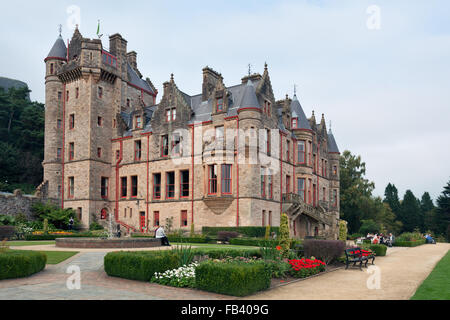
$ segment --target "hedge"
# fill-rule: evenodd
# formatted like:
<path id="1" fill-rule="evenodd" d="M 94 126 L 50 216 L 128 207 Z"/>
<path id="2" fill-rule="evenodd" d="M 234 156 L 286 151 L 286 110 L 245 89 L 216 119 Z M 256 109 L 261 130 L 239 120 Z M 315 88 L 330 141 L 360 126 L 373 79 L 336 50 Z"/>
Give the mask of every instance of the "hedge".
<path id="1" fill-rule="evenodd" d="M 222 259 L 228 257 L 254 257 L 261 258 L 261 253 L 259 249 L 217 249 L 201 248 L 197 248 L 193 249 L 194 255 L 199 256 L 207 256 L 212 259 Z"/>
<path id="2" fill-rule="evenodd" d="M 277 246 L 278 244 L 279 246 L 279 240 L 267 240 L 263 239 L 247 238 L 233 238 L 235 239 L 230 239 L 230 244 L 234 245 L 255 246 L 260 246 L 269 247 L 273 245 Z M 302 244 L 302 241 L 292 239 L 291 244 L 291 248 L 298 244 Z"/>
<path id="3" fill-rule="evenodd" d="M 370 250 L 374 252 L 376 256 L 386 256 L 387 248 L 387 246 L 378 244 L 372 244 L 367 246 Z"/>
<path id="4" fill-rule="evenodd" d="M 36 251 L 31 251 L 7 250 L 0 253 L 0 280 L 6 279 L 10 279 L 27 277 L 31 275 L 41 271 L 45 268 L 47 257 L 44 253 Z"/>
<path id="5" fill-rule="evenodd" d="M 11 239 L 15 236 L 16 232 L 16 230 L 14 226 L 0 226 L 0 241 L 6 239 L 10 240 Z"/>
<path id="6" fill-rule="evenodd" d="M 52 240 L 54 240 L 58 238 L 97 238 L 101 237 L 100 235 L 96 235 L 89 233 L 85 234 L 81 234 L 65 235 L 53 235 L 49 234 L 45 235 L 46 234 L 39 235 L 35 235 L 31 234 L 25 235 L 25 240 L 28 241 Z"/>
<path id="7" fill-rule="evenodd" d="M 231 231 L 239 233 L 248 237 L 263 238 L 265 235 L 266 231 L 266 227 L 202 227 L 202 233 L 211 236 L 216 237 L 218 232 L 221 231 Z M 277 235 L 279 232 L 279 227 L 270 227 L 270 233 L 275 232 Z"/>
<path id="8" fill-rule="evenodd" d="M 426 240 L 408 241 L 398 241 L 396 240 L 394 244 L 394 246 L 401 247 L 414 247 L 426 244 Z"/>
<path id="9" fill-rule="evenodd" d="M 269 268 L 263 263 L 238 263 L 236 262 L 226 263 L 207 261 L 202 263 L 196 268 L 195 277 L 196 277 L 195 284 L 198 289 L 222 294 L 241 297 L 249 295 L 262 290 L 269 289 L 271 282 L 271 273 Z"/>
<path id="10" fill-rule="evenodd" d="M 104 259 L 104 271 L 110 276 L 118 277 L 133 280 L 146 281 L 150 281 L 155 272 L 164 272 L 168 270 L 179 268 L 179 257 L 174 252 L 169 251 L 126 252 L 122 251 L 120 252 L 112 252 L 107 254 Z"/>

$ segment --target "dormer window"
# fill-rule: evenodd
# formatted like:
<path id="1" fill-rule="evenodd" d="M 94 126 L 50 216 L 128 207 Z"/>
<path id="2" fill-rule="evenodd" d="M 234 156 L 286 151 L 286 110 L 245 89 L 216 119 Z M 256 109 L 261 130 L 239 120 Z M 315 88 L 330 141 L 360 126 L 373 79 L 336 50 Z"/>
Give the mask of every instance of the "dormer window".
<path id="1" fill-rule="evenodd" d="M 268 115 L 272 114 L 271 113 L 271 104 L 270 102 L 266 100 L 264 103 L 264 113 Z"/>
<path id="2" fill-rule="evenodd" d="M 176 119 L 177 114 L 176 109 L 177 108 L 173 108 L 172 111 L 172 121 L 175 121 Z"/>
<path id="3" fill-rule="evenodd" d="M 142 117 L 140 116 L 136 116 L 135 121 L 135 128 L 137 129 L 141 129 L 142 127 Z"/>
<path id="4" fill-rule="evenodd" d="M 224 108 L 224 102 L 223 98 L 219 98 L 218 100 L 217 98 L 216 111 L 219 112 L 223 112 Z"/>
<path id="5" fill-rule="evenodd" d="M 298 118 L 292 118 L 292 127 L 293 129 L 298 128 Z"/>
<path id="6" fill-rule="evenodd" d="M 173 109 L 167 109 L 165 114 L 166 122 L 168 122 L 175 121 L 176 119 L 177 114 L 176 113 L 176 108 L 171 108 Z"/>

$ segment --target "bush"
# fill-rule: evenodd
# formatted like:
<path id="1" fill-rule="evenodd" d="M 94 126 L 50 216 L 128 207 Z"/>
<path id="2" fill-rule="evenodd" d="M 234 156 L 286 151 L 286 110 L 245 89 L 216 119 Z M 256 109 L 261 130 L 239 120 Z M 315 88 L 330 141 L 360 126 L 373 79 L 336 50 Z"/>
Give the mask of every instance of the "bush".
<path id="1" fill-rule="evenodd" d="M 104 227 L 98 223 L 96 222 L 92 222 L 90 225 L 90 226 L 89 230 L 92 231 L 100 230 L 104 230 Z"/>
<path id="2" fill-rule="evenodd" d="M 380 224 L 371 219 L 367 219 L 369 220 L 361 220 L 362 224 L 358 232 L 365 235 L 369 233 L 378 233 L 380 229 Z"/>
<path id="3" fill-rule="evenodd" d="M 280 230 L 279 245 L 281 248 L 281 254 L 284 258 L 288 257 L 292 241 L 291 241 L 290 237 L 289 220 L 287 214 L 283 213 L 281 216 L 280 226 Z"/>
<path id="4" fill-rule="evenodd" d="M 16 230 L 14 226 L 0 226 L 0 241 L 6 239 L 10 239 L 15 236 Z"/>
<path id="5" fill-rule="evenodd" d="M 280 240 L 266 240 L 262 238 L 258 239 L 254 238 L 237 238 L 233 239 L 230 239 L 230 244 L 233 245 L 252 246 L 256 246 L 260 247 L 262 246 L 266 247 L 270 247 L 274 244 L 276 246 L 280 244 Z M 300 244 L 303 242 L 300 240 L 291 239 L 291 248 L 294 248 L 296 244 Z"/>
<path id="6" fill-rule="evenodd" d="M 236 257 L 255 257 L 260 258 L 261 254 L 259 249 L 217 249 L 201 248 L 192 249 L 195 256 L 207 256 L 212 259 L 223 259 L 229 257 L 235 258 Z"/>
<path id="7" fill-rule="evenodd" d="M 407 232 L 398 236 L 395 241 L 397 242 L 398 241 L 403 242 L 405 241 L 409 242 L 410 241 L 414 241 L 423 240 L 424 238 L 422 234 L 418 232 Z"/>
<path id="8" fill-rule="evenodd" d="M 33 274 L 41 271 L 45 268 L 47 257 L 44 253 L 35 251 L 17 251 L 7 250 L 7 251 L 0 253 L 0 280 L 6 279 L 10 279 L 27 277 Z"/>
<path id="9" fill-rule="evenodd" d="M 16 221 L 14 217 L 9 215 L 0 215 L 0 226 L 10 226 L 14 225 Z"/>
<path id="10" fill-rule="evenodd" d="M 348 240 L 347 239 L 348 228 L 347 227 L 347 222 L 343 220 L 340 220 L 339 223 L 339 240 L 344 241 Z"/>
<path id="11" fill-rule="evenodd" d="M 426 244 L 426 240 L 424 238 L 423 240 L 405 241 L 400 241 L 396 240 L 394 244 L 394 246 L 401 247 L 414 247 Z"/>
<path id="12" fill-rule="evenodd" d="M 234 231 L 219 231 L 217 234 L 217 240 L 220 241 L 224 241 L 228 242 L 230 239 L 237 238 L 239 235 L 240 234 Z"/>
<path id="13" fill-rule="evenodd" d="M 45 234 L 37 235 L 29 234 L 25 235 L 25 240 L 28 241 L 37 241 L 50 240 L 54 240 L 58 238 L 92 238 L 101 237 L 101 235 L 97 235 L 90 233 L 77 233 L 79 234 L 65 235 L 59 235 Z"/>
<path id="14" fill-rule="evenodd" d="M 202 227 L 202 233 L 209 236 L 214 237 L 216 237 L 218 232 L 221 231 L 233 231 L 243 235 L 247 237 L 263 238 L 265 236 L 266 228 L 267 227 Z M 269 232 L 275 232 L 277 235 L 279 232 L 279 227 L 271 227 Z"/>
<path id="15" fill-rule="evenodd" d="M 132 280 L 146 281 L 150 281 L 153 276 L 156 272 L 162 273 L 168 270 L 179 268 L 179 258 L 176 253 L 169 251 L 126 252 L 120 251 L 122 252 L 112 252 L 107 254 L 104 259 L 104 270 L 108 275 Z"/>
<path id="16" fill-rule="evenodd" d="M 327 264 L 327 265 L 337 259 L 342 255 L 345 250 L 345 242 L 337 240 L 316 240 L 310 239 L 312 240 L 305 240 L 303 245 L 304 249 L 305 257 L 314 257 L 318 258 Z"/>
<path id="17" fill-rule="evenodd" d="M 359 238 L 363 238 L 365 236 L 359 233 L 355 233 L 353 234 L 348 235 L 348 239 L 351 240 L 355 240 Z"/>
<path id="18" fill-rule="evenodd" d="M 387 246 L 378 244 L 370 244 L 372 245 L 362 246 L 370 250 L 375 253 L 376 256 L 386 256 Z"/>
<path id="19" fill-rule="evenodd" d="M 271 283 L 271 272 L 267 265 L 261 262 L 247 263 L 232 262 L 228 263 L 220 262 L 206 261 L 198 266 L 195 273 L 196 277 L 196 287 L 201 290 L 234 296 L 243 297 L 269 288 Z"/>

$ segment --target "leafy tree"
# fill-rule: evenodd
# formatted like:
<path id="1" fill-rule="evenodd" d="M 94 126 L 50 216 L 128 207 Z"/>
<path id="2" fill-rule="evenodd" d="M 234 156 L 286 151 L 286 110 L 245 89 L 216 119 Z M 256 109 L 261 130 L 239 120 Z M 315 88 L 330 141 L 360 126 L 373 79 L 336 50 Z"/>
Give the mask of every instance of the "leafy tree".
<path id="1" fill-rule="evenodd" d="M 448 231 L 450 223 L 450 180 L 444 188 L 444 190 L 437 200 L 436 220 L 436 232 L 441 235 L 445 235 Z"/>
<path id="2" fill-rule="evenodd" d="M 400 208 L 400 203 L 398 195 L 398 191 L 394 184 L 389 183 L 386 188 L 385 191 L 385 197 L 383 201 L 389 205 L 393 212 L 397 215 L 398 215 Z"/>
<path id="3" fill-rule="evenodd" d="M 281 253 L 284 258 L 287 258 L 289 254 L 291 242 L 290 236 L 289 223 L 289 219 L 287 215 L 288 214 L 283 213 L 281 216 L 280 225 L 280 237 L 279 244 L 281 248 Z"/>
<path id="4" fill-rule="evenodd" d="M 360 221 L 362 222 L 361 228 L 359 229 L 359 233 L 365 235 L 369 233 L 379 233 L 380 231 L 380 224 L 371 219 L 367 219 L 369 220 L 364 220 Z"/>
<path id="5" fill-rule="evenodd" d="M 74 224 L 76 227 L 79 223 L 75 216 L 75 211 L 72 209 L 62 209 L 50 203 L 46 203 L 46 204 L 38 202 L 32 206 L 32 211 L 41 222 L 47 220 L 49 224 L 51 224 L 58 229 L 67 229 L 69 222 L 70 218 L 74 218 L 75 223 Z"/>
<path id="6" fill-rule="evenodd" d="M 404 227 L 404 231 L 409 232 L 415 231 L 414 229 L 423 225 L 423 221 L 421 218 L 421 210 L 419 204 L 419 202 L 412 192 L 411 190 L 407 190 L 402 201 L 399 214 L 399 218 L 402 223 Z"/>

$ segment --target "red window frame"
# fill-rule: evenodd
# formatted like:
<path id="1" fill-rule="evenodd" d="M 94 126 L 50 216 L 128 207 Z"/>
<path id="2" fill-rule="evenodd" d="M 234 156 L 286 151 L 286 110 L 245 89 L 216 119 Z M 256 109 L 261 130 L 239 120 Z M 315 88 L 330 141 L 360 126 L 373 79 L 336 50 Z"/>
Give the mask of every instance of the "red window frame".
<path id="1" fill-rule="evenodd" d="M 313 173 L 317 173 L 317 158 L 316 154 L 313 154 Z"/>
<path id="2" fill-rule="evenodd" d="M 180 172 L 180 198 L 189 198 L 190 193 L 190 189 L 189 180 L 190 174 L 189 170 L 183 170 L 181 171 Z M 187 180 L 183 182 L 183 177 L 186 172 L 187 174 Z M 186 191 L 187 193 L 187 195 L 183 195 Z"/>
<path id="3" fill-rule="evenodd" d="M 286 194 L 289 194 L 290 192 L 290 182 L 291 178 L 288 174 L 286 177 Z"/>
<path id="4" fill-rule="evenodd" d="M 136 116 L 135 119 L 135 128 L 138 129 L 142 129 L 142 117 L 140 116 Z"/>
<path id="5" fill-rule="evenodd" d="M 307 142 L 309 143 L 309 150 L 308 148 L 309 156 L 309 164 L 312 165 L 312 143 L 311 141 Z"/>
<path id="6" fill-rule="evenodd" d="M 218 189 L 217 179 L 218 175 L 217 169 L 217 165 L 209 165 L 208 168 L 208 195 L 217 195 Z M 212 176 L 213 173 L 215 177 Z"/>
<path id="7" fill-rule="evenodd" d="M 142 144 L 141 140 L 136 140 L 134 144 L 134 151 L 135 161 L 140 161 L 142 158 Z"/>
<path id="8" fill-rule="evenodd" d="M 312 189 L 312 181 L 313 180 L 309 179 L 308 197 L 308 203 L 311 204 L 312 202 L 312 193 L 311 195 Z"/>
<path id="9" fill-rule="evenodd" d="M 266 179 L 265 168 L 261 168 L 261 196 L 262 198 L 266 198 Z"/>
<path id="10" fill-rule="evenodd" d="M 98 147 L 100 148 L 97 148 L 97 154 L 98 158 L 101 158 L 102 156 L 102 148 Z"/>
<path id="11" fill-rule="evenodd" d="M 134 175 L 136 176 L 131 176 L 131 198 L 137 198 L 138 194 L 138 176 Z"/>
<path id="12" fill-rule="evenodd" d="M 269 177 L 269 199 L 273 199 L 273 175 L 270 174 Z"/>
<path id="13" fill-rule="evenodd" d="M 297 146 L 298 160 L 297 158 L 298 164 L 306 164 L 306 141 L 302 140 L 300 142 L 299 140 Z"/>
<path id="14" fill-rule="evenodd" d="M 161 173 L 156 173 L 154 174 L 153 175 L 153 199 L 156 200 L 160 200 L 161 198 Z M 157 185 L 156 181 L 156 177 L 159 177 L 159 182 Z M 157 188 L 159 188 L 159 191 L 157 191 Z"/>
<path id="15" fill-rule="evenodd" d="M 107 199 L 109 196 L 109 178 L 103 177 L 101 177 L 101 196 L 103 199 Z"/>
<path id="16" fill-rule="evenodd" d="M 180 156 L 181 154 L 181 138 L 179 134 L 173 134 L 171 142 L 172 156 Z"/>
<path id="17" fill-rule="evenodd" d="M 72 199 L 73 197 L 74 199 L 74 177 L 69 177 L 68 180 L 68 198 Z"/>
<path id="18" fill-rule="evenodd" d="M 224 102 L 223 98 L 219 98 L 218 100 L 217 98 L 216 108 L 216 112 L 223 112 L 223 108 Z"/>
<path id="19" fill-rule="evenodd" d="M 57 148 L 57 158 L 58 160 L 61 159 L 62 149 L 61 148 Z"/>
<path id="20" fill-rule="evenodd" d="M 121 177 L 121 181 L 120 185 L 121 189 L 121 198 L 126 198 L 127 196 L 127 177 Z"/>
<path id="21" fill-rule="evenodd" d="M 188 225 L 188 214 L 187 210 L 182 210 L 181 213 L 180 226 L 183 227 L 187 227 Z"/>
<path id="22" fill-rule="evenodd" d="M 175 172 L 167 172 L 166 175 L 166 199 L 174 199 L 175 197 Z M 173 173 L 173 183 L 169 183 L 169 175 L 172 175 Z"/>
<path id="23" fill-rule="evenodd" d="M 75 115 L 76 114 L 70 114 L 69 117 L 69 130 L 73 130 L 74 129 Z"/>
<path id="24" fill-rule="evenodd" d="M 232 165 L 230 164 L 222 164 L 221 169 L 221 193 L 224 195 L 231 195 L 232 193 Z"/>
<path id="25" fill-rule="evenodd" d="M 298 188 L 297 192 L 301 197 L 303 192 L 303 201 L 306 202 L 306 182 L 305 178 L 298 178 L 297 181 L 297 190 Z M 302 184 L 300 183 L 301 181 L 302 183 Z"/>
<path id="26" fill-rule="evenodd" d="M 265 221 L 266 211 L 264 210 L 262 210 L 262 225 L 263 227 L 266 226 Z"/>
<path id="27" fill-rule="evenodd" d="M 74 160 L 74 143 L 72 142 L 73 143 L 69 143 L 69 160 Z"/>
<path id="28" fill-rule="evenodd" d="M 172 118 L 171 113 L 171 109 L 166 109 L 165 116 L 166 122 L 170 122 Z"/>
<path id="29" fill-rule="evenodd" d="M 160 215 L 159 211 L 154 211 L 153 214 L 153 223 L 154 227 L 159 226 L 160 224 Z"/>
<path id="30" fill-rule="evenodd" d="M 288 140 L 286 140 L 286 161 L 289 162 L 290 162 L 290 141 Z"/>
<path id="31" fill-rule="evenodd" d="M 102 56 L 103 62 L 112 66 L 115 67 L 117 66 L 117 58 L 109 53 L 105 51 L 102 51 Z"/>
<path id="32" fill-rule="evenodd" d="M 169 136 L 167 135 L 163 135 L 161 138 L 161 157 L 168 157 L 169 151 Z"/>

